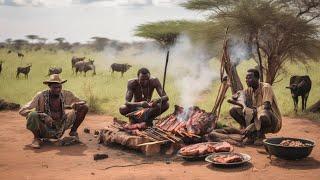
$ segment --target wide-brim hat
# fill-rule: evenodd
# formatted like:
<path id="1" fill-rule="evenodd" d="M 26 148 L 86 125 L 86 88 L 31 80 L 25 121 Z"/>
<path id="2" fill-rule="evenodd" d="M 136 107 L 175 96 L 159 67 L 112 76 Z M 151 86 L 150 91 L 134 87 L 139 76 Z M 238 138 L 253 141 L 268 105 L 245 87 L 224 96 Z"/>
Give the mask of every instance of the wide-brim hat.
<path id="1" fill-rule="evenodd" d="M 55 83 L 62 84 L 66 82 L 68 80 L 62 80 L 59 76 L 58 74 L 52 74 L 51 76 L 50 74 L 49 80 L 43 81 L 43 84 Z"/>

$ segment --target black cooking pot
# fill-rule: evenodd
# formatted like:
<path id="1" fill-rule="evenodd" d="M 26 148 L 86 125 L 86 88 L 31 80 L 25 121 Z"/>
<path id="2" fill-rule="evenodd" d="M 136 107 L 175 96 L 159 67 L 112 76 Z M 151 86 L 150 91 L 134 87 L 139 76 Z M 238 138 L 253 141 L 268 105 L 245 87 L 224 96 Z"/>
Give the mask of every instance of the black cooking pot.
<path id="1" fill-rule="evenodd" d="M 303 139 L 293 138 L 279 137 L 275 137 L 277 138 L 268 138 L 263 141 L 264 145 L 265 148 L 269 155 L 275 155 L 275 156 L 283 159 L 292 160 L 301 159 L 307 157 L 311 152 L 315 144 L 313 141 Z M 309 144 L 305 147 L 289 147 L 280 145 L 280 143 L 284 140 L 290 140 L 299 141 L 305 144 Z"/>

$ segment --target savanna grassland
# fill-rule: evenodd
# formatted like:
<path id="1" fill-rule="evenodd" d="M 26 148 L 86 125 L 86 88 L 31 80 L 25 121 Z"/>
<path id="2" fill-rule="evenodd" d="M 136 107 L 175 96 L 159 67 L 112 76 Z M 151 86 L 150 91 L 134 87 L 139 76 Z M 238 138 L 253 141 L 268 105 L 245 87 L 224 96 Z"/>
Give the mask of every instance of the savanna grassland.
<path id="1" fill-rule="evenodd" d="M 145 66 L 150 68 L 152 75 L 158 77 L 162 83 L 165 53 L 162 57 L 155 57 L 154 61 L 161 61 L 160 66 L 149 66 L 150 59 L 135 61 L 137 60 L 128 55 L 116 57 L 117 62 L 133 64 L 133 67 L 126 72 L 122 78 L 119 72 L 112 75 L 109 66 L 116 59 L 110 59 L 107 52 L 103 52 L 81 51 L 73 53 L 62 51 L 58 51 L 54 53 L 45 50 L 24 52 L 25 56 L 22 60 L 18 57 L 16 53 L 7 54 L 7 48 L 0 50 L 0 60 L 4 60 L 3 69 L 0 78 L 0 98 L 13 102 L 24 104 L 30 100 L 39 91 L 48 88 L 42 82 L 47 79 L 48 67 L 63 67 L 61 78 L 69 80 L 64 84 L 63 88 L 71 91 L 80 97 L 86 100 L 90 106 L 91 111 L 98 113 L 102 113 L 117 117 L 121 117 L 118 112 L 118 107 L 123 104 L 126 90 L 126 84 L 129 79 L 136 77 L 136 73 L 139 68 Z M 311 119 L 320 119 L 319 114 L 307 113 L 301 113 L 301 99 L 299 103 L 299 114 L 293 113 L 293 103 L 289 89 L 284 88 L 289 84 L 289 79 L 291 75 L 309 75 L 313 83 L 307 106 L 311 105 L 320 99 L 320 63 L 310 62 L 308 68 L 301 64 L 286 63 L 287 73 L 280 77 L 281 81 L 273 85 L 280 109 L 283 115 L 292 117 L 297 116 L 307 117 Z M 71 67 L 71 59 L 73 55 L 80 56 L 84 56 L 95 60 L 97 75 L 92 77 L 92 72 L 88 71 L 87 76 L 73 74 Z M 219 79 L 212 82 L 211 88 L 205 90 L 195 104 L 208 111 L 211 111 L 219 86 Z M 166 84 L 166 91 L 169 96 L 171 106 L 167 113 L 172 113 L 175 104 L 179 104 L 179 91 L 175 83 L 176 79 L 170 76 L 170 71 Z M 238 72 L 244 84 L 244 77 L 247 69 L 256 66 L 254 60 L 242 61 L 238 68 Z M 23 66 L 29 63 L 33 64 L 27 80 L 21 74 L 19 79 L 16 79 L 16 70 L 18 66 Z M 228 110 L 231 106 L 225 102 L 221 108 L 222 117 L 227 117 Z M 210 60 L 210 68 L 214 71 L 218 72 L 219 66 L 218 60 Z M 228 90 L 227 99 L 231 96 Z"/>

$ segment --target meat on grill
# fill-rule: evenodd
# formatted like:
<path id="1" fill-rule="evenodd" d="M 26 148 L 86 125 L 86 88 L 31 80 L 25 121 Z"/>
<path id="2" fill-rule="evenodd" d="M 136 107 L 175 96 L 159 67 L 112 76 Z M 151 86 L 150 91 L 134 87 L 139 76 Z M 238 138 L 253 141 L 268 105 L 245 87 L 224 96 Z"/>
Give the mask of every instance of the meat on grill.
<path id="1" fill-rule="evenodd" d="M 196 106 L 185 109 L 182 107 L 176 105 L 174 113 L 171 114 L 165 118 L 161 122 L 157 124 L 157 127 L 162 129 L 163 130 L 179 135 L 184 135 L 192 137 L 192 135 L 202 135 L 207 133 L 214 129 L 215 125 L 215 117 L 213 114 L 205 112 L 205 111 Z"/>

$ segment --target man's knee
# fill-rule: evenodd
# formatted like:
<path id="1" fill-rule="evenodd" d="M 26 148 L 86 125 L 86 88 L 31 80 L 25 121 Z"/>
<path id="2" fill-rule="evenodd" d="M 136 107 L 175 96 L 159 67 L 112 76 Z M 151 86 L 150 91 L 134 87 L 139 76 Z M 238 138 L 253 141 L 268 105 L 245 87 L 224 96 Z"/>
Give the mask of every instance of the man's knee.
<path id="1" fill-rule="evenodd" d="M 241 110 L 242 112 L 242 109 L 237 107 L 232 107 L 229 111 L 230 116 L 234 117 L 233 118 L 237 117 L 241 115 L 240 112 Z"/>
<path id="2" fill-rule="evenodd" d="M 85 105 L 80 105 L 77 109 L 77 111 L 84 113 L 87 113 L 89 109 L 88 105 L 84 104 Z"/>
<path id="3" fill-rule="evenodd" d="M 168 102 L 164 102 L 166 103 L 162 104 L 161 108 L 162 110 L 160 111 L 164 112 L 169 109 L 170 106 Z"/>
<path id="4" fill-rule="evenodd" d="M 32 131 L 37 129 L 37 127 L 39 127 L 40 120 L 39 115 L 37 112 L 30 112 L 27 117 L 26 120 L 27 118 L 27 126 L 26 124 L 27 129 L 31 130 Z"/>
<path id="5" fill-rule="evenodd" d="M 120 114 L 124 115 L 128 114 L 128 109 L 126 105 L 121 105 L 123 106 L 120 106 L 119 110 Z"/>
<path id="6" fill-rule="evenodd" d="M 260 123 L 261 121 L 261 130 L 265 133 L 270 133 L 274 131 L 276 127 L 276 123 L 274 121 L 274 117 L 272 113 L 272 112 L 265 110 L 259 115 L 259 118 L 258 116 Z"/>

